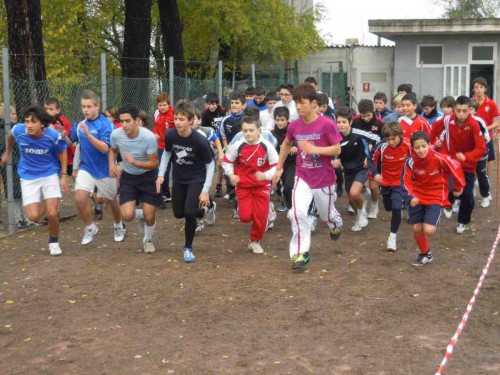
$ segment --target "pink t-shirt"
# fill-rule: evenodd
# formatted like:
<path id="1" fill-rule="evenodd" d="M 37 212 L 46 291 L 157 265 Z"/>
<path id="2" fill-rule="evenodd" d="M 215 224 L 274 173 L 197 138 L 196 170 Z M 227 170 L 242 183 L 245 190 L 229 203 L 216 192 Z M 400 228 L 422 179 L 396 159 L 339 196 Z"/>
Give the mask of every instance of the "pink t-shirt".
<path id="1" fill-rule="evenodd" d="M 327 147 L 339 143 L 342 139 L 336 123 L 332 120 L 324 116 L 319 116 L 316 120 L 309 124 L 307 124 L 300 118 L 290 123 L 287 133 L 287 139 L 291 141 L 310 141 L 315 145 L 321 147 Z M 308 155 L 299 148 L 296 159 L 296 176 L 300 178 L 309 185 L 310 189 L 317 189 L 333 185 L 336 181 L 336 176 L 335 171 L 331 163 L 332 158 L 330 156 L 312 155 Z"/>

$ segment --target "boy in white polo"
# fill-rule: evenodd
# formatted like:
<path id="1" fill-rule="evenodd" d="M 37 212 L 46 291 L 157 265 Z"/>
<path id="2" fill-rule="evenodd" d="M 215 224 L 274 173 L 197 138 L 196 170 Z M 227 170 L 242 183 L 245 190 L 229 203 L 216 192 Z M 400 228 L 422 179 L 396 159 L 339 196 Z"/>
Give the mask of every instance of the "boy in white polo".
<path id="1" fill-rule="evenodd" d="M 68 143 L 79 141 L 81 162 L 75 182 L 76 200 L 78 211 L 85 225 L 84 234 L 81 244 L 85 245 L 92 242 L 94 235 L 99 231 L 92 219 L 91 210 L 89 203 L 89 198 L 97 187 L 97 196 L 103 198 L 111 209 L 114 219 L 114 240 L 119 243 L 125 239 L 126 231 L 121 220 L 120 208 L 117 198 L 117 180 L 109 175 L 108 153 L 110 144 L 110 136 L 115 127 L 107 118 L 99 113 L 100 101 L 98 95 L 89 90 L 84 90 L 81 99 L 81 107 L 85 119 L 72 127 L 70 137 L 65 137 Z"/>
<path id="2" fill-rule="evenodd" d="M 41 200 L 44 199 L 46 216 L 48 220 L 50 255 L 56 256 L 63 254 L 58 242 L 59 223 L 58 212 L 59 199 L 62 197 L 60 185 L 65 193 L 69 192 L 66 172 L 67 164 L 67 145 L 58 132 L 48 126 L 54 121 L 41 106 L 30 106 L 23 115 L 25 122 L 14 126 L 8 136 L 6 152 L 2 155 L 1 166 L 9 162 L 15 141 L 19 145 L 20 159 L 17 171 L 21 179 L 21 185 L 23 205 L 30 220 L 36 221 L 42 212 Z M 62 166 L 61 182 L 59 180 L 59 174 Z M 60 153 L 61 168 L 58 157 Z"/>

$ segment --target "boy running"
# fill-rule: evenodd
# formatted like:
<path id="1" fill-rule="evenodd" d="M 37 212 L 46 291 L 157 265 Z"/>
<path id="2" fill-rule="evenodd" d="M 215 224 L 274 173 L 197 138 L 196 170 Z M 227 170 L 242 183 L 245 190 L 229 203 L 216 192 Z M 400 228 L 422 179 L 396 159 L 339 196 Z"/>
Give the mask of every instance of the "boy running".
<path id="1" fill-rule="evenodd" d="M 342 224 L 342 220 L 334 205 L 336 176 L 331 161 L 331 157 L 339 154 L 341 149 L 340 145 L 341 137 L 336 124 L 327 118 L 316 113 L 317 106 L 315 89 L 308 84 L 299 84 L 293 91 L 293 99 L 296 103 L 300 118 L 290 123 L 286 137 L 281 146 L 277 170 L 272 183 L 275 187 L 283 172 L 283 167 L 294 141 L 297 141 L 299 148 L 297 155 L 295 179 L 295 183 L 292 195 L 292 208 L 288 213 L 293 232 L 289 250 L 293 269 L 303 268 L 309 261 L 309 253 L 311 233 L 310 221 L 308 219 L 308 209 L 313 198 L 322 220 L 327 222 L 331 239 L 339 239 Z"/>
<path id="2" fill-rule="evenodd" d="M 394 252 L 397 250 L 396 237 L 401 221 L 401 212 L 405 196 L 401 184 L 401 176 L 407 158 L 411 156 L 411 147 L 403 137 L 403 129 L 398 121 L 394 120 L 385 124 L 382 130 L 385 139 L 377 144 L 373 157 L 367 160 L 375 180 L 381 185 L 382 197 L 385 210 L 392 212 L 391 219 L 390 233 L 386 245 L 388 251 Z"/>
<path id="3" fill-rule="evenodd" d="M 242 127 L 243 139 L 230 145 L 222 165 L 226 174 L 236 188 L 236 195 L 238 203 L 238 214 L 241 222 L 252 222 L 252 225 L 248 247 L 254 254 L 264 254 L 261 244 L 267 225 L 270 202 L 270 183 L 276 171 L 276 164 L 278 160 L 278 155 L 273 145 L 261 136 L 260 123 L 257 117 L 244 117 Z"/>
<path id="4" fill-rule="evenodd" d="M 454 183 L 453 195 L 458 196 L 462 194 L 462 190 L 465 185 L 465 180 L 459 163 L 450 157 L 436 152 L 431 147 L 429 136 L 426 132 L 418 131 L 411 136 L 412 157 L 406 160 L 403 172 L 403 186 L 409 202 L 409 223 L 413 225 L 413 235 L 421 252 L 412 266 L 418 267 L 432 262 L 433 257 L 426 237 L 436 233 L 441 213 L 441 208 L 449 205 L 448 196 L 449 190 L 448 181 L 451 176 Z"/>
<path id="5" fill-rule="evenodd" d="M 93 223 L 89 202 L 89 198 L 97 187 L 97 197 L 103 198 L 111 208 L 114 219 L 114 242 L 120 242 L 124 240 L 126 232 L 121 220 L 120 208 L 117 198 L 117 180 L 109 175 L 109 166 L 108 155 L 111 133 L 114 129 L 114 125 L 103 115 L 99 113 L 100 100 L 97 94 L 89 90 L 84 90 L 81 99 L 81 107 L 85 119 L 72 127 L 70 137 L 66 137 L 66 141 L 71 145 L 75 142 L 79 142 L 81 163 L 76 177 L 75 186 L 77 208 L 85 226 L 84 233 L 81 244 L 86 245 L 92 242 L 95 235 L 98 231 L 98 227 Z"/>
<path id="6" fill-rule="evenodd" d="M 215 206 L 211 203 L 208 192 L 211 185 L 214 173 L 214 164 L 212 152 L 206 138 L 198 132 L 191 129 L 195 112 L 194 108 L 189 102 L 181 101 L 176 105 L 174 115 L 175 128 L 165 132 L 165 151 L 162 157 L 156 185 L 158 194 L 164 179 L 164 174 L 168 164 L 171 159 L 173 171 L 172 176 L 172 205 L 174 216 L 178 218 L 185 218 L 185 243 L 183 254 L 185 262 L 195 262 L 195 257 L 192 247 L 197 223 L 195 218 L 203 218 L 206 210 L 215 210 Z"/>
<path id="7" fill-rule="evenodd" d="M 136 106 L 129 104 L 119 110 L 118 114 L 121 127 L 113 131 L 110 139 L 111 145 L 109 155 L 109 170 L 111 177 L 120 178 L 120 205 L 122 218 L 127 221 L 139 218 L 141 225 L 144 221 L 144 230 L 143 249 L 146 254 L 154 253 L 155 249 L 152 240 L 156 224 L 155 217 L 155 211 L 161 202 L 161 197 L 156 191 L 156 178 L 158 174 L 158 159 L 156 138 L 152 132 L 145 128 L 139 126 L 139 111 Z M 116 165 L 118 150 L 122 158 L 122 167 Z M 136 203 L 139 199 L 143 204 L 142 209 L 136 209 Z"/>
<path id="8" fill-rule="evenodd" d="M 9 162 L 15 141 L 18 145 L 20 153 L 20 159 L 17 171 L 21 179 L 22 200 L 28 217 L 31 221 L 36 221 L 42 212 L 41 202 L 43 198 L 45 205 L 45 211 L 48 222 L 50 255 L 57 256 L 62 254 L 58 239 L 59 227 L 58 206 L 61 196 L 61 187 L 65 194 L 69 193 L 66 170 L 67 166 L 67 145 L 59 133 L 48 126 L 55 120 L 40 106 L 30 106 L 24 114 L 25 124 L 16 124 L 8 134 L 6 150 L 1 159 L 0 165 L 3 166 Z M 60 153 L 61 167 L 58 157 Z M 59 175 L 62 169 L 60 182 Z"/>

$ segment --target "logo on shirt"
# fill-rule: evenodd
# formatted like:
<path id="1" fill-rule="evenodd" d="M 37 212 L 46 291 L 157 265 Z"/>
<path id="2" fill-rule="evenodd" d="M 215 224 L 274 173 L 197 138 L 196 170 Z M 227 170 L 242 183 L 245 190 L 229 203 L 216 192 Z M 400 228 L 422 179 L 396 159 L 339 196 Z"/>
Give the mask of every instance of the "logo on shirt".
<path id="1" fill-rule="evenodd" d="M 48 149 L 42 149 L 26 148 L 25 150 L 24 148 L 24 153 L 28 154 L 43 155 L 49 153 L 50 150 Z"/>
<path id="2" fill-rule="evenodd" d="M 394 157 L 389 155 L 384 155 L 384 158 L 391 160 L 395 158 Z"/>
<path id="3" fill-rule="evenodd" d="M 415 169 L 414 172 L 415 174 L 420 175 L 425 175 L 425 170 L 419 169 Z"/>
<path id="4" fill-rule="evenodd" d="M 439 170 L 437 169 L 429 173 L 430 177 L 431 176 L 435 175 L 439 173 Z"/>

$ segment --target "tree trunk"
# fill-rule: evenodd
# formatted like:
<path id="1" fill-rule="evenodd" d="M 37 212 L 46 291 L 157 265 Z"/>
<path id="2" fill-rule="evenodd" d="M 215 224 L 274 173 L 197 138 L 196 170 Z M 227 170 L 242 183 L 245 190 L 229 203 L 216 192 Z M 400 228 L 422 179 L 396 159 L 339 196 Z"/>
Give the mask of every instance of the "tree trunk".
<path id="1" fill-rule="evenodd" d="M 174 76 L 183 77 L 185 72 L 185 66 L 182 37 L 183 27 L 182 22 L 181 22 L 176 0 L 158 0 L 158 3 L 160 19 L 162 36 L 164 47 L 164 51 L 166 58 L 173 57 L 175 61 L 174 66 Z"/>
<path id="2" fill-rule="evenodd" d="M 49 93 L 47 84 L 44 57 L 40 0 L 5 0 L 8 26 L 8 44 L 10 56 L 10 66 L 17 113 L 21 114 L 31 103 L 42 103 Z"/>
<path id="3" fill-rule="evenodd" d="M 152 0 L 145 0 L 141 1 L 131 0 L 125 0 L 125 21 L 124 36 L 123 55 L 120 62 L 121 63 L 123 82 L 123 103 L 135 103 L 139 108 L 149 111 L 148 105 L 149 81 L 150 52 L 151 40 L 151 16 Z"/>

